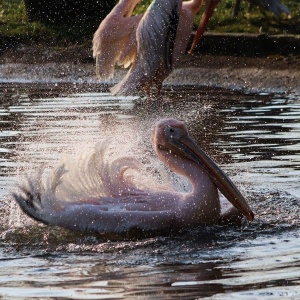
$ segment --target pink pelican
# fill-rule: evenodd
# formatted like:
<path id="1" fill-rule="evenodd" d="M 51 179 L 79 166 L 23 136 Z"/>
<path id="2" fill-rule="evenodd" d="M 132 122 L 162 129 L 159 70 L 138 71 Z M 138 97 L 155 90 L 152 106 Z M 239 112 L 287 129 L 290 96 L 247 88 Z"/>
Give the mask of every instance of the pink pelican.
<path id="1" fill-rule="evenodd" d="M 74 231 L 124 234 L 137 229 L 144 233 L 150 232 L 186 229 L 201 226 L 223 223 L 231 219 L 241 219 L 243 214 L 248 220 L 254 220 L 254 215 L 243 196 L 229 178 L 189 136 L 186 127 L 183 122 L 173 119 L 162 119 L 156 123 L 153 128 L 151 140 L 154 151 L 163 164 L 171 170 L 185 176 L 190 182 L 193 189 L 189 192 L 180 192 L 175 190 L 140 188 L 131 177 L 124 176 L 129 167 L 137 164 L 133 159 L 125 158 L 117 161 L 115 165 L 109 166 L 109 173 L 105 164 L 98 166 L 96 161 L 87 161 L 88 170 L 80 170 L 74 175 L 79 177 L 75 183 L 74 178 L 70 182 L 64 183 L 68 171 L 58 168 L 46 186 L 41 183 L 41 174 L 38 175 L 36 180 L 29 180 L 29 186 L 20 186 L 21 191 L 13 195 L 23 211 L 34 219 L 50 225 L 57 225 Z M 221 214 L 221 205 L 217 189 L 234 205 Z M 66 199 L 57 196 L 64 186 Z M 84 179 L 85 173 L 90 176 Z M 83 185 L 79 190 L 78 185 Z"/>
<path id="2" fill-rule="evenodd" d="M 96 73 L 99 79 L 109 79 L 113 78 L 115 65 L 123 66 L 126 68 L 132 65 L 124 79 L 112 88 L 112 93 L 125 95 L 138 93 L 143 89 L 148 96 L 153 85 L 159 93 L 163 80 L 169 75 L 178 60 L 186 50 L 193 26 L 193 21 L 195 16 L 202 6 L 203 0 L 192 0 L 188 1 L 176 0 L 154 0 L 147 10 L 144 15 L 132 16 L 133 10 L 141 0 L 120 0 L 119 2 L 110 13 L 101 23 L 94 35 L 93 42 L 93 55 L 96 59 Z M 197 30 L 189 54 L 193 52 L 201 37 L 204 33 L 215 8 L 221 0 L 204 0 L 205 8 L 199 26 Z M 278 15 L 282 13 L 290 14 L 289 10 L 278 0 L 247 0 L 252 3 L 256 3 L 268 9 Z M 240 0 L 237 0 L 236 7 L 238 7 Z"/>
<path id="3" fill-rule="evenodd" d="M 141 20 L 137 28 L 136 34 L 137 42 L 137 53 L 136 58 L 124 79 L 111 89 L 112 93 L 116 95 L 133 95 L 138 93 L 143 89 L 149 96 L 151 87 L 156 87 L 157 91 L 161 90 L 163 80 L 171 73 L 173 66 L 175 41 L 179 20 L 179 16 L 181 8 L 182 0 L 154 0 L 148 8 Z"/>
<path id="4" fill-rule="evenodd" d="M 99 79 L 109 79 L 113 77 L 114 69 L 115 64 L 127 67 L 133 63 L 132 67 L 128 72 L 125 78 L 111 90 L 115 94 L 133 94 L 143 90 L 149 95 L 151 85 L 156 87 L 159 92 L 163 80 L 169 75 L 177 61 L 185 51 L 192 32 L 194 18 L 196 14 L 202 6 L 202 0 L 195 0 L 185 1 L 179 0 L 169 1 L 154 0 L 144 15 L 134 16 L 130 16 L 139 1 L 135 0 L 121 0 L 107 17 L 102 22 L 96 32 L 93 39 L 93 54 L 96 59 L 96 72 Z M 119 27 L 114 24 L 121 24 Z"/>

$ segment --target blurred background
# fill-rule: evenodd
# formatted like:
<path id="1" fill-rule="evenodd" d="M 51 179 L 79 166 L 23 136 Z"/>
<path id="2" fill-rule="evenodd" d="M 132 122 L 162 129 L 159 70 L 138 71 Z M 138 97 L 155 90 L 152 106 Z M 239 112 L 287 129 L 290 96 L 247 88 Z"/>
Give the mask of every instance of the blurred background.
<path id="1" fill-rule="evenodd" d="M 83 44 L 90 45 L 93 34 L 99 25 L 101 21 L 110 11 L 118 1 L 88 0 L 4 0 L 0 0 L 0 50 L 12 43 L 46 43 L 53 46 L 58 45 Z M 207 32 L 228 33 L 264 33 L 272 35 L 275 34 L 300 34 L 300 5 L 298 0 L 283 0 L 282 2 L 287 6 L 291 13 L 289 16 L 285 15 L 277 16 L 259 6 L 253 5 L 254 0 L 249 1 L 241 0 L 239 12 L 236 16 L 233 13 L 235 4 L 235 0 L 222 0 L 217 7 L 208 26 Z M 134 12 L 136 14 L 142 13 L 150 4 L 152 0 L 142 0 Z M 196 25 L 204 9 L 202 9 L 195 20 Z"/>

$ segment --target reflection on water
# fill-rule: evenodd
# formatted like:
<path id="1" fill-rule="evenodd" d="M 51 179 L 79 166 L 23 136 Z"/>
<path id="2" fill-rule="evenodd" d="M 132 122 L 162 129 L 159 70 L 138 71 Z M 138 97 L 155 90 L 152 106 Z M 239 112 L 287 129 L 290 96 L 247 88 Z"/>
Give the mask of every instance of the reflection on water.
<path id="1" fill-rule="evenodd" d="M 224 90 L 196 89 L 189 87 L 168 87 L 164 93 L 165 104 L 147 103 L 137 97 L 113 97 L 97 86 L 51 85 L 19 85 L 1 84 L 0 89 L 0 153 L 0 200 L 1 229 L 0 242 L 0 294 L 4 299 L 47 298 L 98 299 L 132 299 L 143 298 L 167 299 L 176 298 L 195 299 L 204 297 L 248 299 L 300 297 L 300 251 L 298 246 L 300 205 L 298 183 L 299 179 L 300 97 L 283 97 L 279 95 L 246 95 Z M 122 146 L 117 149 L 126 155 L 130 152 L 146 163 L 155 163 L 149 143 L 150 126 L 161 117 L 173 117 L 184 120 L 193 136 L 202 147 L 220 163 L 247 196 L 258 218 L 252 224 L 245 223 L 242 228 L 201 228 L 170 237 L 159 237 L 133 241 L 107 241 L 104 237 L 92 235 L 86 236 L 71 233 L 65 230 L 38 225 L 19 212 L 11 201 L 10 192 L 24 174 L 42 165 L 53 167 L 65 154 L 76 155 L 93 147 L 100 140 L 109 139 Z"/>

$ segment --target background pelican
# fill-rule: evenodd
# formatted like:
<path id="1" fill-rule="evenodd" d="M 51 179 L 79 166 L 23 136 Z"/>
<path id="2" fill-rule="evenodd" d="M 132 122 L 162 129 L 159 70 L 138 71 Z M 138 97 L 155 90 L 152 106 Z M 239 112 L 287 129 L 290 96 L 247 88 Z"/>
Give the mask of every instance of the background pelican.
<path id="1" fill-rule="evenodd" d="M 154 0 L 148 8 L 141 20 L 137 28 L 136 36 L 137 40 L 137 54 L 136 59 L 128 72 L 121 82 L 114 86 L 111 90 L 113 94 L 132 95 L 136 94 L 143 89 L 149 95 L 151 86 L 155 86 L 159 92 L 163 81 L 171 72 L 173 68 L 173 56 L 176 36 L 182 2 L 182 0 Z"/>
<path id="2" fill-rule="evenodd" d="M 113 89 L 113 93 L 118 94 L 128 94 L 138 92 L 143 89 L 148 93 L 151 85 L 154 84 L 160 89 L 162 82 L 169 74 L 179 58 L 186 50 L 192 31 L 194 18 L 196 14 L 202 6 L 202 0 L 178 1 L 163 1 L 155 0 L 144 15 L 132 17 L 131 15 L 134 8 L 140 1 L 134 0 L 121 0 L 108 16 L 102 22 L 94 35 L 93 42 L 93 54 L 96 59 L 96 72 L 99 79 L 109 79 L 113 77 L 114 69 L 115 64 L 127 67 L 136 60 L 137 47 L 140 51 L 134 67 L 128 73 L 125 79 Z M 119 20 L 123 21 L 122 26 L 116 27 L 114 24 L 119 22 Z M 170 36 L 176 36 L 175 41 L 169 41 Z M 170 23 L 179 18 L 178 26 L 174 23 Z M 149 81 L 149 85 L 144 83 Z"/>
<path id="3" fill-rule="evenodd" d="M 96 59 L 96 72 L 99 79 L 112 79 L 114 72 L 114 68 L 116 64 L 121 66 L 128 67 L 133 64 L 124 79 L 112 88 L 112 93 L 125 95 L 138 93 L 143 89 L 149 96 L 151 86 L 156 87 L 157 92 L 161 89 L 163 80 L 169 75 L 178 60 L 186 50 L 192 31 L 194 18 L 197 13 L 203 4 L 203 0 L 194 0 L 186 1 L 178 0 L 170 1 L 154 0 L 144 15 L 132 16 L 132 12 L 140 0 L 121 0 L 106 18 L 102 22 L 94 35 L 93 42 L 93 55 Z M 221 0 L 205 0 L 205 8 L 198 28 L 195 35 L 190 51 L 192 54 L 206 28 L 215 8 Z M 289 9 L 278 0 L 247 0 L 253 4 L 257 4 L 269 10 L 278 15 L 282 13 L 290 14 Z M 237 0 L 235 6 L 235 13 L 236 15 L 241 0 Z"/>
<path id="4" fill-rule="evenodd" d="M 104 162 L 101 151 L 95 151 L 84 164 L 85 169 L 76 171 L 72 176 L 67 175 L 72 172 L 61 165 L 43 184 L 39 173 L 35 180 L 29 180 L 29 186 L 20 186 L 21 192 L 15 193 L 14 197 L 24 212 L 33 218 L 46 224 L 56 225 L 76 231 L 90 231 L 102 233 L 124 233 L 136 228 L 144 231 L 167 230 L 214 224 L 232 217 L 240 218 L 242 213 L 249 220 L 253 220 L 254 215 L 244 198 L 234 185 L 218 166 L 197 146 L 189 136 L 185 124 L 174 119 L 163 119 L 156 123 L 153 129 L 151 141 L 155 152 L 158 157 L 168 168 L 184 176 L 191 182 L 192 188 L 191 192 L 179 192 L 174 189 L 169 190 L 161 188 L 154 189 L 142 188 L 137 184 L 129 171 L 133 169 L 138 169 L 139 163 L 131 158 L 123 158 L 108 164 Z M 221 205 L 218 194 L 218 188 L 234 206 L 221 214 Z"/>

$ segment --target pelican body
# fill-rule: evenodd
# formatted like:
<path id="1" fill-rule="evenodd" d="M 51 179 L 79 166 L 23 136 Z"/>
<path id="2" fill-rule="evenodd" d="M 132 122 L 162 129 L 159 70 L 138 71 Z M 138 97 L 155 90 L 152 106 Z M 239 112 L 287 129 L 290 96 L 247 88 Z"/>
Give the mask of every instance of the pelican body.
<path id="1" fill-rule="evenodd" d="M 93 55 L 96 59 L 96 74 L 99 79 L 113 79 L 115 65 L 131 67 L 125 77 L 110 90 L 116 95 L 131 95 L 138 94 L 143 90 L 149 97 L 151 87 L 154 86 L 159 94 L 164 80 L 171 72 L 179 59 L 186 50 L 192 31 L 194 17 L 205 2 L 205 8 L 199 25 L 194 37 L 189 53 L 192 54 L 201 37 L 204 33 L 211 17 L 220 0 L 191 0 L 187 1 L 177 0 L 153 0 L 144 15 L 132 16 L 133 10 L 141 0 L 120 0 L 107 17 L 102 21 L 93 38 Z M 289 9 L 278 0 L 247 0 L 252 4 L 256 4 L 269 10 L 278 16 L 282 13 L 290 14 Z M 236 0 L 234 14 L 237 14 L 241 0 Z"/>
<path id="2" fill-rule="evenodd" d="M 254 214 L 244 198 L 233 183 L 225 174 L 189 136 L 185 124 L 175 119 L 162 119 L 155 124 L 152 134 L 152 145 L 155 153 L 165 166 L 174 172 L 186 177 L 190 181 L 192 188 L 190 192 L 180 192 L 174 189 L 169 190 L 142 188 L 129 177 L 125 176 L 126 170 L 136 164 L 133 159 L 125 158 L 110 168 L 116 173 L 108 174 L 104 164 L 97 167 L 93 160 L 88 162 L 89 169 L 77 172 L 78 179 L 83 186 L 80 191 L 76 189 L 76 183 L 66 181 L 65 176 L 68 171 L 58 168 L 47 185 L 42 185 L 40 173 L 34 180 L 28 180 L 28 185 L 20 186 L 20 191 L 12 195 L 25 213 L 35 220 L 51 225 L 57 225 L 74 231 L 89 232 L 124 234 L 136 229 L 145 232 L 177 230 L 210 225 L 225 221 L 233 217 L 240 218 L 244 216 L 249 220 L 253 220 Z M 232 203 L 233 207 L 222 213 L 218 190 Z M 65 196 L 58 196 L 61 187 L 65 185 Z M 87 172 L 88 179 L 82 178 Z M 89 195 L 88 190 L 93 191 Z"/>
<path id="3" fill-rule="evenodd" d="M 136 34 L 137 46 L 137 53 L 136 58 L 128 72 L 121 82 L 114 86 L 111 90 L 113 94 L 132 95 L 137 94 L 143 89 L 149 96 L 151 87 L 154 86 L 160 91 L 163 80 L 171 73 L 173 66 L 173 56 L 176 36 L 182 2 L 182 0 L 154 0 L 148 8 L 141 20 L 137 28 Z"/>
<path id="4" fill-rule="evenodd" d="M 128 72 L 126 76 L 122 81 L 112 88 L 112 94 L 137 94 L 142 91 L 149 95 L 150 87 L 153 86 L 160 90 L 164 79 L 168 76 L 181 56 L 186 50 L 193 28 L 193 21 L 196 14 L 202 6 L 202 0 L 178 1 L 167 0 L 169 1 L 154 0 L 145 13 L 145 14 L 137 16 L 132 16 L 133 9 L 141 1 L 135 0 L 121 0 L 106 18 L 102 22 L 94 35 L 93 42 L 93 55 L 96 59 L 96 74 L 99 79 L 111 79 L 114 75 L 114 67 L 117 65 L 128 67 L 132 64 L 132 68 Z"/>

